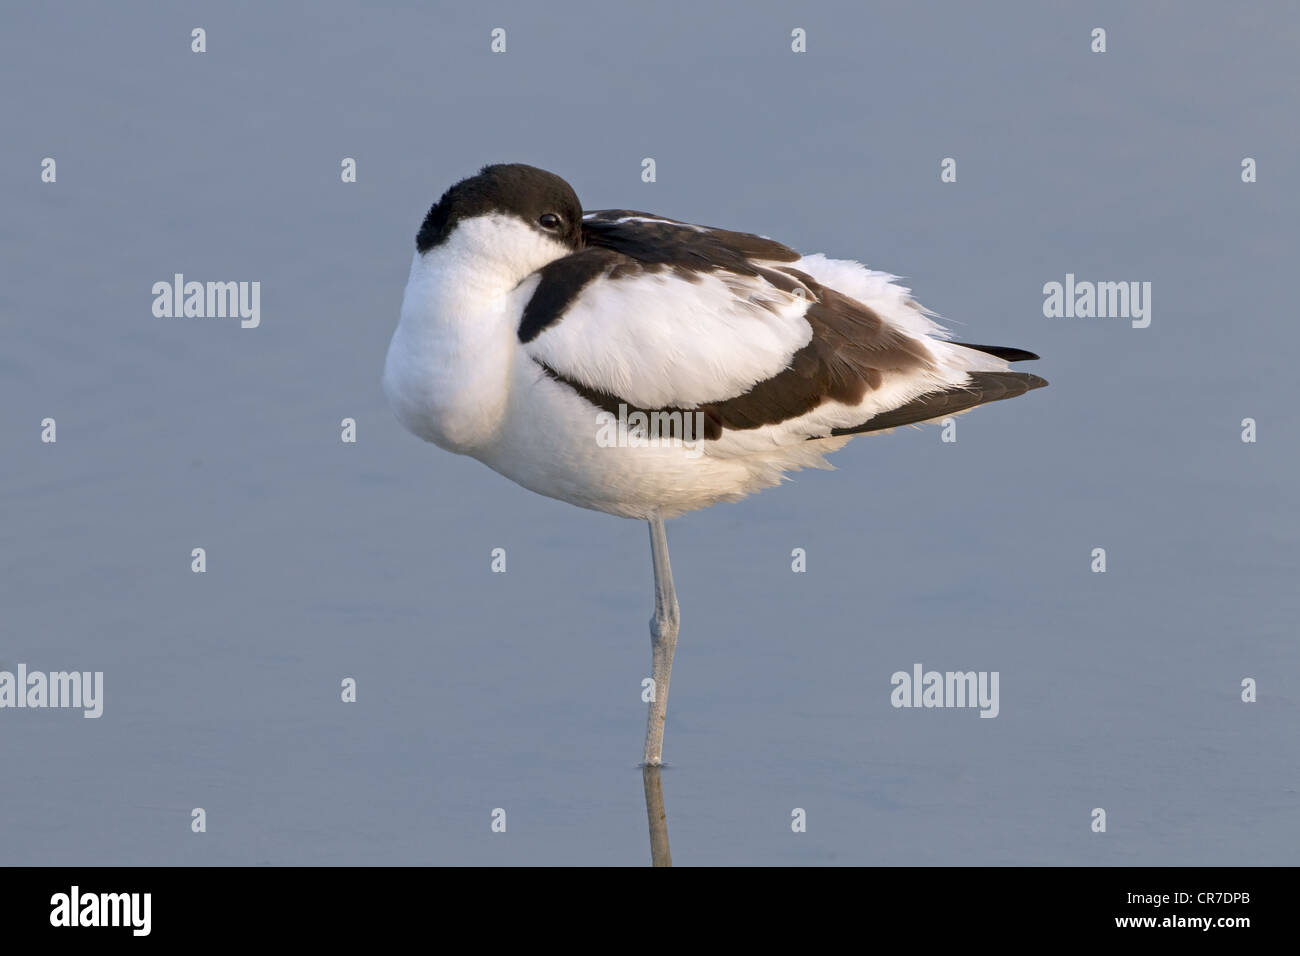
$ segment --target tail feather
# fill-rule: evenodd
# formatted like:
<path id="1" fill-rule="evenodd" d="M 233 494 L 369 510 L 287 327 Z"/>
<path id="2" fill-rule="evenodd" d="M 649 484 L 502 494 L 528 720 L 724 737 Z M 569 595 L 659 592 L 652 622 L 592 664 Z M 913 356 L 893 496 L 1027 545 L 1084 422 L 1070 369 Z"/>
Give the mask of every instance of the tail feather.
<path id="1" fill-rule="evenodd" d="M 941 419 L 983 404 L 1015 397 L 1048 384 L 1046 380 L 1030 373 L 973 371 L 969 373 L 970 384 L 949 389 L 927 393 L 902 406 L 880 414 L 857 426 L 833 429 L 832 436 L 856 435 Z M 1006 351 L 1021 352 L 1012 348 Z"/>

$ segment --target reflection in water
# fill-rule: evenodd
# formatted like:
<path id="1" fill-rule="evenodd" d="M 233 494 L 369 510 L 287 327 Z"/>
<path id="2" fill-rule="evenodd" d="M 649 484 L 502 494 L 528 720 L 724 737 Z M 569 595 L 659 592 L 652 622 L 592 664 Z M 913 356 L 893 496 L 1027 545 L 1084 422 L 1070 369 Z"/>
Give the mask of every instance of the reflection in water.
<path id="1" fill-rule="evenodd" d="M 665 808 L 661 783 L 661 766 L 643 766 L 643 781 L 649 828 L 652 859 L 652 867 L 671 867 L 672 863 Z"/>

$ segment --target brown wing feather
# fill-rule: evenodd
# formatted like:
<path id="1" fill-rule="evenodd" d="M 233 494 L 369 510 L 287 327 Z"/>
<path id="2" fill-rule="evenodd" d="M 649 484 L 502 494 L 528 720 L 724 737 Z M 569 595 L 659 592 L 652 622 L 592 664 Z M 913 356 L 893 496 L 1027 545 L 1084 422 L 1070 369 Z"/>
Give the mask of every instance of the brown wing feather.
<path id="1" fill-rule="evenodd" d="M 1018 372 L 969 372 L 970 385 L 957 388 L 928 393 L 900 407 L 876 416 L 859 426 L 832 430 L 834 436 L 862 434 L 942 418 L 980 405 L 1015 397 L 1034 389 L 1046 386 L 1049 382 L 1036 375 Z"/>

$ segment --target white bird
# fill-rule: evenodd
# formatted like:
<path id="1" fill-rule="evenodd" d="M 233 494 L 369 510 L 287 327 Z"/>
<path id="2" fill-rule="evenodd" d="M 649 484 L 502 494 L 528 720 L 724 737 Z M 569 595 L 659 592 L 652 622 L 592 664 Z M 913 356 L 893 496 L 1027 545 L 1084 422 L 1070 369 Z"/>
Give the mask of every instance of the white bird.
<path id="1" fill-rule="evenodd" d="M 528 165 L 492 165 L 449 188 L 423 220 L 396 330 L 387 354 L 382 386 L 399 422 L 414 434 L 452 452 L 468 455 L 534 492 L 583 507 L 649 522 L 656 606 L 651 620 L 653 685 L 644 755 L 646 766 L 660 765 L 670 676 L 679 623 L 663 520 L 780 483 L 786 471 L 829 466 L 824 459 L 856 435 L 939 419 L 1048 384 L 1035 375 L 1009 370 L 1008 362 L 1038 357 L 1023 350 L 954 343 L 892 275 L 819 254 L 804 256 L 773 240 L 627 210 L 584 212 L 572 187 L 558 176 Z"/>

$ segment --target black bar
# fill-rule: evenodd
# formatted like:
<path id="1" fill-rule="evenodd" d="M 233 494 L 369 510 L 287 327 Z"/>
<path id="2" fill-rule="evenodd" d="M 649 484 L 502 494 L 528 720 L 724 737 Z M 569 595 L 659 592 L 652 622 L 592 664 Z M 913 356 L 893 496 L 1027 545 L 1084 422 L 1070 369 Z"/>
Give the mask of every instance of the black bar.
<path id="1" fill-rule="evenodd" d="M 542 926 L 565 922 L 573 932 L 621 919 L 633 933 L 648 915 L 640 887 L 574 870 L 540 879 L 538 873 L 472 871 L 453 873 L 411 868 L 16 868 L 0 869 L 0 921 L 7 944 L 34 938 L 83 944 L 148 938 L 168 942 L 262 941 L 280 938 L 335 945 L 350 938 L 372 942 L 396 937 L 414 927 L 447 929 L 472 924 L 495 933 L 534 913 Z M 864 940 L 900 926 L 920 940 L 1033 940 L 1048 932 L 1064 938 L 1101 936 L 1150 942 L 1198 937 L 1230 942 L 1257 931 L 1284 933 L 1290 921 L 1282 915 L 1292 898 L 1295 870 L 1279 868 L 912 868 L 823 871 L 782 876 L 745 869 L 703 884 L 654 882 L 657 917 L 664 927 L 703 911 L 743 934 L 770 921 L 825 931 L 842 925 Z M 119 926 L 52 925 L 71 922 L 73 886 L 79 903 L 77 921 L 117 913 Z M 144 896 L 104 898 L 101 894 L 148 894 L 148 934 L 143 934 Z"/>

